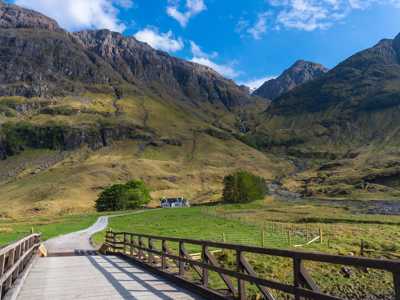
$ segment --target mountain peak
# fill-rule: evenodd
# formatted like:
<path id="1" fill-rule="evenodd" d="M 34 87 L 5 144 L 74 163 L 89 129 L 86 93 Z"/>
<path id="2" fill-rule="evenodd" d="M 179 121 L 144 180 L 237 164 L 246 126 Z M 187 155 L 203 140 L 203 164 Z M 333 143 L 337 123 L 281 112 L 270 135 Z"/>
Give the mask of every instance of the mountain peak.
<path id="1" fill-rule="evenodd" d="M 308 81 L 318 78 L 324 74 L 329 71 L 323 65 L 303 60 L 297 60 L 293 65 L 282 73 L 278 78 L 270 80 L 266 82 L 258 89 L 253 94 L 266 98 L 271 99 L 276 99 L 281 95 Z"/>
<path id="2" fill-rule="evenodd" d="M 43 29 L 53 31 L 61 31 L 61 29 L 56 21 L 38 12 L 28 9 L 23 8 L 19 6 L 11 4 L 7 4 L 0 0 L 0 28 L 28 28 Z"/>

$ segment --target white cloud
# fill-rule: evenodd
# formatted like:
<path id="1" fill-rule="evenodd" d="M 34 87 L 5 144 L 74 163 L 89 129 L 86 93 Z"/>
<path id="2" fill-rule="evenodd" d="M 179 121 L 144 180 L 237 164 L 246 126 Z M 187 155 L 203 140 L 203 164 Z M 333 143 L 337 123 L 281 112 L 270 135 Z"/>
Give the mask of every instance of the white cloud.
<path id="1" fill-rule="evenodd" d="M 119 7 L 125 8 L 132 7 L 134 1 L 130 0 L 63 0 L 59 1 L 51 0 L 16 0 L 15 4 L 22 6 L 38 11 L 56 20 L 60 25 L 62 27 L 72 31 L 84 29 L 108 29 L 114 31 L 122 32 L 126 29 L 126 25 L 118 18 Z"/>
<path id="2" fill-rule="evenodd" d="M 205 53 L 195 42 L 191 41 L 190 42 L 191 50 L 193 57 L 210 58 L 214 58 L 218 56 L 218 54 L 217 52 L 213 52 L 210 54 Z"/>
<path id="3" fill-rule="evenodd" d="M 236 71 L 233 66 L 233 64 L 218 64 L 211 60 L 215 58 L 219 55 L 218 54 L 217 52 L 213 52 L 210 54 L 204 52 L 195 42 L 191 41 L 190 42 L 191 50 L 193 57 L 189 60 L 191 61 L 211 68 L 217 72 L 225 77 L 230 78 L 234 78 L 240 75 L 240 72 Z"/>
<path id="4" fill-rule="evenodd" d="M 319 29 L 325 29 L 329 28 L 338 22 L 343 21 L 353 10 L 364 10 L 369 8 L 373 5 L 391 5 L 400 8 L 400 0 L 266 0 L 270 5 L 270 10 L 258 13 L 255 20 L 251 20 L 247 17 L 241 17 L 238 22 L 235 29 L 242 37 L 248 35 L 257 40 L 262 38 L 268 30 L 278 30 L 282 28 L 293 29 L 308 31 L 313 31 Z"/>
<path id="5" fill-rule="evenodd" d="M 264 77 L 253 79 L 246 81 L 239 82 L 239 84 L 244 85 L 250 88 L 251 92 L 255 91 L 257 89 L 267 81 L 271 80 L 276 78 L 276 76 L 266 76 Z"/>
<path id="6" fill-rule="evenodd" d="M 167 7 L 167 14 L 171 17 L 175 19 L 182 27 L 186 27 L 186 26 L 191 18 L 196 15 L 207 9 L 206 4 L 205 6 L 204 0 L 186 0 L 186 11 L 182 13 L 179 9 L 180 0 L 169 0 L 169 4 Z"/>
<path id="7" fill-rule="evenodd" d="M 184 44 L 181 38 L 175 39 L 171 31 L 169 31 L 164 33 L 160 33 L 157 28 L 148 27 L 140 31 L 139 31 L 134 35 L 137 40 L 144 42 L 157 49 L 169 52 L 175 52 L 184 48 Z"/>
<path id="8" fill-rule="evenodd" d="M 214 62 L 207 58 L 205 58 L 193 57 L 191 60 L 192 62 L 200 64 L 211 68 L 223 76 L 231 79 L 236 77 L 240 75 L 240 72 L 236 71 L 232 66 L 228 65 L 218 64 Z"/>
<path id="9" fill-rule="evenodd" d="M 269 0 L 269 3 L 277 8 L 276 21 L 275 19 L 276 26 L 282 26 L 286 28 L 290 28 L 308 31 L 312 31 L 318 29 L 326 29 L 345 18 L 354 10 L 366 9 L 373 4 L 388 4 L 400 7 L 400 0 Z"/>
<path id="10" fill-rule="evenodd" d="M 247 31 L 254 39 L 258 40 L 266 33 L 267 29 L 267 19 L 270 14 L 271 13 L 265 12 L 259 14 L 256 22 L 253 26 L 247 29 Z"/>

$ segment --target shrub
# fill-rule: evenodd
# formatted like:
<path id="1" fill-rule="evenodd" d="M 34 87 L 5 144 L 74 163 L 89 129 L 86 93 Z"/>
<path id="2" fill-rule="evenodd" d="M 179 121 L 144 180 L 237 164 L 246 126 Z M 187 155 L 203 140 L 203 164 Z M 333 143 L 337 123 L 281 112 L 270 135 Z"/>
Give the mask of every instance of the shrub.
<path id="1" fill-rule="evenodd" d="M 245 203 L 261 199 L 263 199 L 266 193 L 266 186 L 265 179 L 261 177 L 255 175 L 249 172 L 243 171 L 239 171 L 235 173 L 224 177 L 223 201 L 229 203 Z"/>
<path id="2" fill-rule="evenodd" d="M 96 211 L 113 211 L 133 209 L 139 208 L 149 203 L 151 199 L 150 194 L 150 190 L 146 186 L 144 182 L 140 180 L 135 180 L 127 182 L 126 184 L 116 184 L 111 186 L 107 188 L 101 193 L 96 201 Z"/>

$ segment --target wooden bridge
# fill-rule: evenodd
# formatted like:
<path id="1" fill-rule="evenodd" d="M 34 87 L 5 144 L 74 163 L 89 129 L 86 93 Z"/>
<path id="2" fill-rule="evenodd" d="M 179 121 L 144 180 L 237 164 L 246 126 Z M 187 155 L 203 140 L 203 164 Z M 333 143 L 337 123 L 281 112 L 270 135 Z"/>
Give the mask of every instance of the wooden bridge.
<path id="1" fill-rule="evenodd" d="M 282 299 L 280 295 L 286 295 L 286 299 L 340 300 L 337 296 L 329 295 L 320 289 L 307 271 L 305 262 L 346 266 L 368 269 L 375 269 L 392 274 L 393 282 L 392 291 L 385 291 L 385 295 L 391 295 L 391 299 L 400 300 L 400 261 L 330 255 L 317 253 L 253 247 L 215 242 L 163 237 L 122 232 L 107 232 L 106 239 L 100 252 L 79 250 L 71 252 L 52 254 L 44 258 L 39 258 L 37 254 L 40 243 L 40 235 L 33 234 L 16 243 L 0 249 L 0 299 L 160 299 L 248 299 L 247 288 L 251 285 L 257 287 L 264 300 Z M 277 281 L 260 277 L 247 260 L 248 255 L 268 256 L 290 260 L 293 267 L 291 274 L 287 275 L 291 283 Z M 228 253 L 235 256 L 235 263 L 222 264 L 216 257 Z M 215 286 L 215 275 L 211 281 L 211 273 L 216 274 L 223 285 Z"/>

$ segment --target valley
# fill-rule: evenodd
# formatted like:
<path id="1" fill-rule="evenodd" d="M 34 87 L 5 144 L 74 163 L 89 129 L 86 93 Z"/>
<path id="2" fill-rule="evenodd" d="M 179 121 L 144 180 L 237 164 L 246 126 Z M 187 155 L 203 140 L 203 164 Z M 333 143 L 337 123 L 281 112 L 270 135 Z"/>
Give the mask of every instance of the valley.
<path id="1" fill-rule="evenodd" d="M 151 192 L 151 200 L 141 213 L 110 218 L 108 229 L 182 238 L 192 238 L 270 248 L 324 252 L 344 256 L 361 256 L 380 259 L 400 259 L 400 122 L 400 36 L 382 40 L 371 48 L 358 52 L 331 69 L 310 61 L 299 60 L 277 77 L 269 80 L 251 94 L 250 89 L 224 77 L 210 67 L 175 57 L 138 40 L 107 29 L 70 32 L 60 27 L 56 21 L 38 12 L 0 1 L 0 246 L 23 237 L 32 230 L 42 232 L 44 240 L 89 227 L 100 216 L 125 212 L 95 212 L 96 199 L 109 186 L 141 179 Z M 310 262 L 315 278 L 324 290 L 351 299 L 391 299 L 383 290 L 392 286 L 391 278 L 378 272 L 356 268 L 346 269 L 336 266 L 325 269 Z M 257 175 L 268 188 L 263 199 L 241 204 L 223 203 L 224 177 L 241 169 Z M 293 266 L 288 262 L 250 257 L 259 275 L 275 277 L 283 282 L 292 281 L 286 275 Z M 191 208 L 158 209 L 162 197 L 170 198 L 183 197 L 190 200 Z M 233 266 L 233 254 L 220 253 L 217 258 L 225 266 Z M 106 231 L 93 235 L 94 242 L 101 246 Z M 211 283 L 218 287 L 222 284 L 214 273 Z M 256 288 L 251 286 L 251 299 L 258 299 Z"/>

